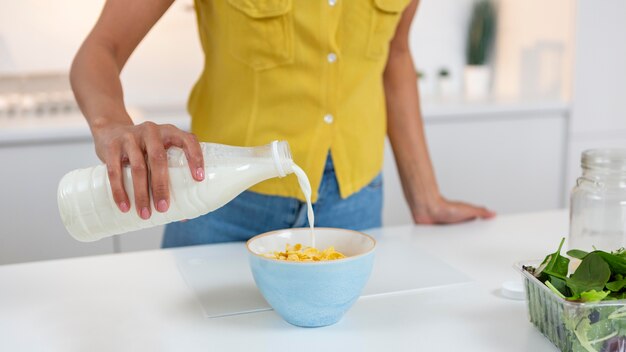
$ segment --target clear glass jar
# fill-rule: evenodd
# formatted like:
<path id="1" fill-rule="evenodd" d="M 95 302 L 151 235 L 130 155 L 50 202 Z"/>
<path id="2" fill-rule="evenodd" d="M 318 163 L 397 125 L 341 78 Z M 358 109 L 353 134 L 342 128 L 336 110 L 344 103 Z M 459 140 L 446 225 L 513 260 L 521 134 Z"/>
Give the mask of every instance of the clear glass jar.
<path id="1" fill-rule="evenodd" d="M 575 248 L 586 250 L 600 249 L 610 251 L 626 246 L 626 149 L 591 149 L 583 152 L 581 158 L 582 176 L 577 179 L 577 183 L 571 192 L 570 207 L 570 220 L 569 249 Z"/>

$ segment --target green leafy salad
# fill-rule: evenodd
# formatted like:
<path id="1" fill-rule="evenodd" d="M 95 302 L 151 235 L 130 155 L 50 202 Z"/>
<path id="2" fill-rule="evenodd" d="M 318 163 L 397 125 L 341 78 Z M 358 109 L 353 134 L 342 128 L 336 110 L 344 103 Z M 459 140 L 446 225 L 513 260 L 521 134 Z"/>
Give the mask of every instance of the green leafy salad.
<path id="1" fill-rule="evenodd" d="M 544 283 L 558 296 L 569 301 L 584 302 L 592 302 L 606 300 L 626 299 L 626 249 L 621 249 L 610 253 L 598 250 L 589 253 L 584 251 L 575 249 L 567 252 L 569 256 L 581 260 L 580 265 L 572 274 L 568 275 L 570 259 L 561 255 L 560 252 L 565 239 L 562 240 L 557 251 L 548 255 L 539 267 L 523 267 Z"/>
<path id="2" fill-rule="evenodd" d="M 545 284 L 554 294 L 566 302 L 560 301 L 541 292 L 527 282 L 527 287 L 531 320 L 555 345 L 564 351 L 585 351 L 589 352 L 610 351 L 626 351 L 626 301 L 618 301 L 626 298 L 626 250 L 622 248 L 612 252 L 597 250 L 590 252 L 575 249 L 567 252 L 568 257 L 579 259 L 581 264 L 570 274 L 570 259 L 561 255 L 561 249 L 564 242 L 563 238 L 556 252 L 549 254 L 538 267 L 524 266 L 523 269 Z"/>

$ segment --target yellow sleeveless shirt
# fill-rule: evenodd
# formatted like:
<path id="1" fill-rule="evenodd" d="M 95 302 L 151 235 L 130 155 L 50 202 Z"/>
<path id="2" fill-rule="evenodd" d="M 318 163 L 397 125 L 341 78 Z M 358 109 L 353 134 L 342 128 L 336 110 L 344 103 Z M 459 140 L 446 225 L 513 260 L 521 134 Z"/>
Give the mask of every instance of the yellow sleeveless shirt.
<path id="1" fill-rule="evenodd" d="M 411 0 L 196 0 L 195 4 L 201 43 L 205 56 L 204 69 L 191 94 L 188 107 L 192 120 L 192 130 L 201 141 L 244 146 L 264 145 L 274 140 L 286 140 L 290 145 L 294 161 L 304 169 L 310 179 L 315 202 L 329 150 L 332 156 L 341 195 L 344 199 L 367 185 L 381 170 L 386 129 L 386 111 L 382 75 L 387 59 L 389 43 L 395 32 L 401 13 Z M 259 193 L 304 199 L 295 177 L 291 175 L 283 179 L 270 179 L 250 189 Z"/>

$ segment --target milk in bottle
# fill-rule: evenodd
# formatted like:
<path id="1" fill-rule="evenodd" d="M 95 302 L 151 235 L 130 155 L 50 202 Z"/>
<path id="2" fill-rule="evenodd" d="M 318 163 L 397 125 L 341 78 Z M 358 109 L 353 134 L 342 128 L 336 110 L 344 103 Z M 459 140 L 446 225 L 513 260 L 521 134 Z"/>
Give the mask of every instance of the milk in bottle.
<path id="1" fill-rule="evenodd" d="M 309 223 L 313 227 L 313 216 L 310 201 L 310 185 L 304 173 L 293 163 L 287 142 L 277 140 L 269 145 L 257 147 L 238 147 L 207 143 L 201 143 L 205 166 L 205 180 L 197 181 L 192 178 L 183 149 L 172 147 L 168 149 L 168 164 L 170 184 L 170 207 L 165 213 L 154 211 L 148 220 L 141 219 L 134 209 L 134 196 L 130 166 L 123 169 L 125 188 L 129 197 L 131 210 L 125 213 L 121 212 L 114 202 L 105 164 L 83 169 L 75 170 L 65 175 L 60 182 L 57 195 L 60 214 L 65 227 L 74 238 L 81 241 L 93 241 L 113 235 L 200 216 L 219 208 L 253 185 L 267 179 L 275 177 L 283 177 L 294 172 L 294 168 L 298 168 L 298 176 L 300 184 L 308 194 Z"/>

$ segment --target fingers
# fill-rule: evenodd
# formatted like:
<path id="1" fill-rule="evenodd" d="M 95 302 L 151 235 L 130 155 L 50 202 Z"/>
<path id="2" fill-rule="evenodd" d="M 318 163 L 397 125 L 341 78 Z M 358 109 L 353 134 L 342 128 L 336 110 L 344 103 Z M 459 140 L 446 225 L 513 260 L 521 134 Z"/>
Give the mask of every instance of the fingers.
<path id="1" fill-rule="evenodd" d="M 490 210 L 485 207 L 472 205 L 473 204 L 461 203 L 456 203 L 459 208 L 458 213 L 457 221 L 455 222 L 460 222 L 472 220 L 479 218 L 480 219 L 489 219 L 495 217 L 496 213 Z"/>
<path id="2" fill-rule="evenodd" d="M 490 219 L 495 217 L 497 213 L 484 207 L 481 207 L 479 210 L 479 218 L 484 219 Z"/>
<path id="3" fill-rule="evenodd" d="M 151 213 L 150 206 L 150 202 L 148 190 L 148 168 L 142 150 L 132 134 L 130 136 L 126 136 L 125 141 L 124 149 L 130 163 L 134 193 L 136 211 L 141 218 L 145 220 L 150 218 Z"/>
<path id="4" fill-rule="evenodd" d="M 412 209 L 413 219 L 416 224 L 454 224 L 473 220 L 478 218 L 483 219 L 489 219 L 495 217 L 496 213 L 484 207 L 483 207 L 461 202 L 457 202 L 441 199 L 441 201 L 434 205 L 432 205 L 426 209 Z"/>
<path id="5" fill-rule="evenodd" d="M 495 217 L 496 213 L 482 206 L 476 206 L 471 204 L 465 203 L 460 203 L 460 202 L 456 204 L 459 204 L 463 208 L 463 212 L 472 219 L 480 218 L 481 219 L 487 219 Z"/>
<path id="6" fill-rule="evenodd" d="M 193 134 L 182 131 L 173 126 L 169 125 L 164 127 L 163 132 L 170 145 L 178 146 L 184 150 L 192 176 L 196 181 L 201 181 L 205 178 L 204 169 L 204 163 L 202 150 L 196 136 Z"/>
<path id="7" fill-rule="evenodd" d="M 187 158 L 190 171 L 194 179 L 198 181 L 202 181 L 205 177 L 204 172 L 204 163 L 202 151 L 199 143 L 195 135 L 186 132 L 182 139 L 182 147 L 184 151 Z"/>
<path id="8" fill-rule="evenodd" d="M 119 143 L 115 143 L 109 147 L 107 154 L 106 167 L 114 201 L 122 212 L 128 212 L 130 208 L 128 197 L 124 187 L 122 167 L 121 145 Z"/>
<path id="9" fill-rule="evenodd" d="M 106 157 L 106 165 L 114 201 L 122 212 L 129 212 L 131 205 L 128 195 L 124 188 L 125 176 L 123 165 L 130 164 L 135 207 L 138 215 L 143 219 L 149 219 L 152 211 L 150 200 L 151 196 L 154 208 L 160 212 L 165 212 L 169 209 L 170 199 L 167 148 L 172 145 L 180 147 L 184 150 L 192 176 L 196 180 L 201 182 L 204 178 L 204 163 L 202 151 L 199 143 L 194 135 L 180 130 L 172 125 L 157 125 L 151 122 L 146 122 L 139 125 L 123 126 L 117 126 L 107 130 L 96 146 Z"/>
<path id="10" fill-rule="evenodd" d="M 161 138 L 160 134 L 155 124 L 147 129 L 144 140 L 150 177 L 150 184 L 155 209 L 160 212 L 165 212 L 169 207 L 169 174 L 168 169 L 167 154 Z"/>

